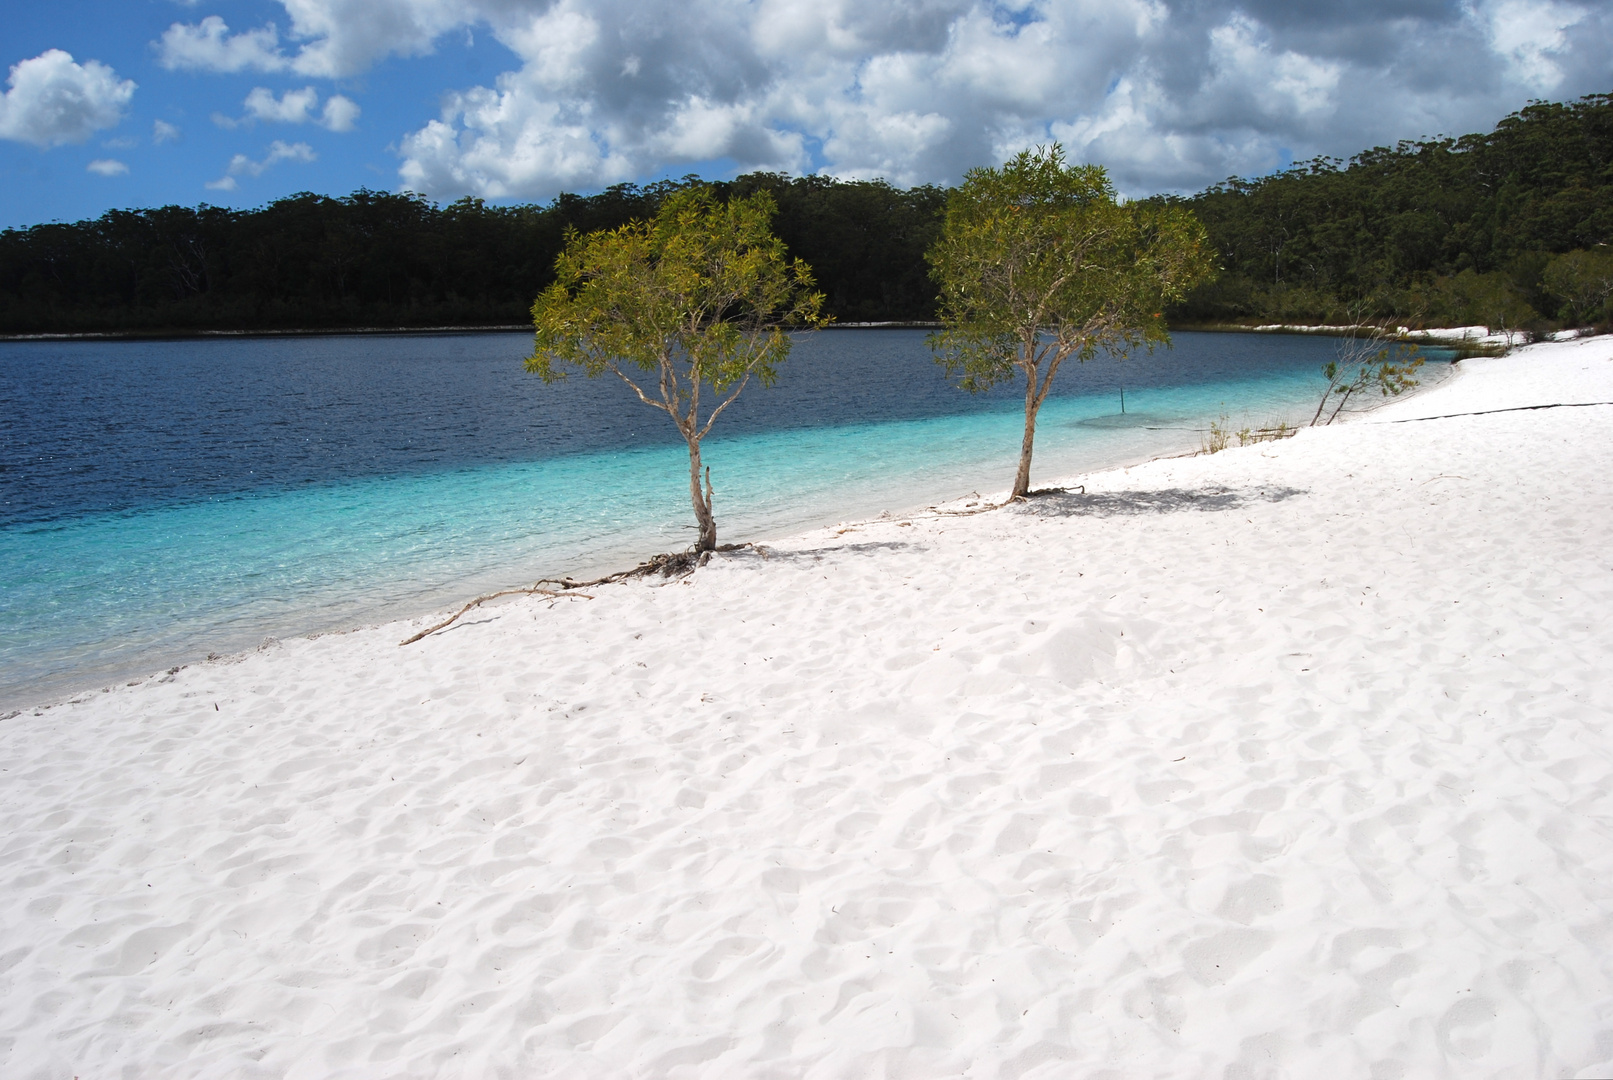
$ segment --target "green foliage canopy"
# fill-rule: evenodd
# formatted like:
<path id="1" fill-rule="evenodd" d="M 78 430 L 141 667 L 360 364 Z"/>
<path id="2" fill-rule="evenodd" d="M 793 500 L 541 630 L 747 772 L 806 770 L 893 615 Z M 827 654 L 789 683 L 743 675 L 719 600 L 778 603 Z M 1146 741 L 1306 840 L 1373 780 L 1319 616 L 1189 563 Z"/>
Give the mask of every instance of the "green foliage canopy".
<path id="1" fill-rule="evenodd" d="M 1597 94 L 1566 103 L 1536 102 L 1503 119 L 1488 133 L 1430 139 L 1365 150 L 1348 161 L 1320 158 L 1266 177 L 1228 180 L 1194 196 L 1155 200 L 1193 209 L 1222 257 L 1223 272 L 1215 282 L 1197 289 L 1168 313 L 1175 323 L 1337 322 L 1364 305 L 1371 315 L 1416 325 L 1460 325 L 1478 322 L 1515 328 L 1551 317 L 1577 318 L 1567 301 L 1544 284 L 1542 273 L 1554 255 L 1613 244 L 1613 94 Z"/>
<path id="2" fill-rule="evenodd" d="M 771 386 L 792 345 L 785 327 L 822 325 L 822 295 L 814 291 L 810 268 L 789 256 L 769 225 L 776 204 L 766 191 L 721 202 L 708 187 L 691 187 L 666 197 L 652 219 L 586 235 L 571 234 L 556 264 L 556 278 L 531 307 L 536 342 L 525 367 L 550 383 L 576 369 L 591 377 L 609 373 L 623 381 L 642 402 L 669 415 L 689 448 L 691 495 L 700 532 L 696 551 L 714 550 L 717 539 L 708 469 L 702 491 L 700 442 L 752 379 Z"/>
<path id="3" fill-rule="evenodd" d="M 469 197 L 440 207 L 417 195 L 362 191 L 338 198 L 302 193 L 244 211 L 210 206 L 112 211 L 95 220 L 0 230 L 0 333 L 102 331 L 121 332 L 515 325 L 524 322 L 533 297 L 554 281 L 554 265 L 570 230 L 585 234 L 652 217 L 665 197 L 700 183 L 689 177 L 644 185 L 620 184 L 590 195 L 563 193 L 547 204 L 496 206 Z M 709 186 L 719 200 L 766 190 L 779 204 L 772 226 L 792 256 L 810 264 L 826 298 L 824 309 L 842 320 L 925 320 L 934 318 L 934 295 L 922 253 L 939 231 L 944 190 L 930 186 L 902 190 L 883 182 L 754 173 Z"/>
<path id="4" fill-rule="evenodd" d="M 1564 316 L 1575 323 L 1607 317 L 1607 302 L 1613 294 L 1613 252 L 1605 247 L 1591 251 L 1577 250 L 1559 256 L 1546 265 L 1542 274 L 1542 286 L 1547 293 L 1561 302 Z"/>
<path id="5" fill-rule="evenodd" d="M 929 339 L 937 359 L 965 390 L 981 391 L 1021 373 L 1025 380 L 1025 433 L 1013 497 L 1026 496 L 1036 416 L 1062 363 L 1072 357 L 1083 362 L 1102 352 L 1121 357 L 1130 349 L 1169 341 L 1161 310 L 1212 272 L 1213 256 L 1204 231 L 1190 211 L 1172 205 L 1120 203 L 1104 170 L 1096 165 L 1068 165 L 1061 145 L 1021 152 L 1000 168 L 972 169 L 948 200 L 942 235 L 928 255 L 939 288 L 942 328 Z"/>
<path id="6" fill-rule="evenodd" d="M 822 176 L 789 177 L 773 173 L 752 173 L 719 187 L 738 195 L 766 189 L 779 204 L 773 227 L 793 256 L 811 264 L 819 288 L 825 293 L 825 308 L 839 321 L 933 320 L 936 294 L 925 261 L 925 252 L 938 235 L 948 191 L 929 184 L 902 190 L 882 180 L 844 181 Z"/>

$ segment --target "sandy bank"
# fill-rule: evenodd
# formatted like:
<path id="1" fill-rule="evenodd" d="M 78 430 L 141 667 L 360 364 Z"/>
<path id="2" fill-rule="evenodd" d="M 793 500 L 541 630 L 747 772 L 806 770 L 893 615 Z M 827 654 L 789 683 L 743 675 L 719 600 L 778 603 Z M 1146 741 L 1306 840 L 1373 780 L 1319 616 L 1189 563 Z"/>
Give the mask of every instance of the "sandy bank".
<path id="1" fill-rule="evenodd" d="M 719 561 L 684 583 L 611 585 L 583 599 L 510 603 L 405 650 L 403 624 L 304 641 L 17 716 L 0 725 L 0 1076 L 288 1076 L 1593 1076 L 1613 1073 L 1613 568 L 1613 406 L 1520 408 L 1613 401 L 1613 341 L 1593 339 L 1463 362 L 1458 378 L 1359 420 L 1285 441 L 1078 478 L 1086 491 L 976 518 L 909 518 L 817 532 Z"/>

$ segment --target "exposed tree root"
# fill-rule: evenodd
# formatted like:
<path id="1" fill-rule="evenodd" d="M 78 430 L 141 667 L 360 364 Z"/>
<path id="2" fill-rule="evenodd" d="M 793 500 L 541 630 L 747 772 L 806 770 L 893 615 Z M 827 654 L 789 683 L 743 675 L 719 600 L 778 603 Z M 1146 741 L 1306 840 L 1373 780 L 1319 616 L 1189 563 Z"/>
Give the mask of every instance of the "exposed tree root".
<path id="1" fill-rule="evenodd" d="M 541 595 L 553 598 L 576 597 L 590 600 L 595 597 L 574 590 L 656 575 L 667 577 L 685 577 L 708 563 L 713 551 L 687 551 L 657 555 L 633 568 L 587 581 L 576 581 L 570 578 L 538 580 L 533 586 L 502 590 L 473 599 L 451 617 L 399 643 L 400 647 L 414 643 L 452 624 L 472 610 L 491 600 L 512 595 Z M 717 545 L 714 552 L 729 552 L 755 547 L 752 543 Z"/>
<path id="2" fill-rule="evenodd" d="M 552 585 L 564 591 L 615 583 L 626 580 L 657 575 L 664 577 L 682 577 L 707 564 L 712 554 L 730 552 L 756 547 L 748 543 L 718 545 L 713 551 L 698 552 L 692 549 L 680 552 L 657 555 L 630 569 L 586 581 L 577 581 L 571 578 L 543 579 L 535 584 L 539 586 Z"/>

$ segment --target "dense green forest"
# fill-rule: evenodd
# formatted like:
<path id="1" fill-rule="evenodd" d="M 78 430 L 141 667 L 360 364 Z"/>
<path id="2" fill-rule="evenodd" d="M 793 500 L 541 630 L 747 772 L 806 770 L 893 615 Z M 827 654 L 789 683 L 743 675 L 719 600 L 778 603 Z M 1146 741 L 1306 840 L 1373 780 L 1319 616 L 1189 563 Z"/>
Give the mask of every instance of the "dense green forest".
<path id="1" fill-rule="evenodd" d="M 699 180 L 693 177 L 641 187 L 625 183 L 591 196 L 563 194 L 547 205 L 491 206 L 471 198 L 440 207 L 418 196 L 361 190 L 342 199 L 302 193 L 246 212 L 208 206 L 112 211 L 95 220 L 0 232 L 0 333 L 111 332 L 504 325 L 525 323 L 532 300 L 550 282 L 567 227 L 586 232 L 649 216 L 664 195 Z M 830 312 L 842 321 L 930 318 L 934 291 L 922 256 L 938 228 L 946 191 L 932 186 L 901 190 L 883 182 L 846 182 L 758 173 L 717 185 L 724 193 L 770 189 L 780 207 L 774 226 L 793 254 L 813 267 Z"/>
<path id="2" fill-rule="evenodd" d="M 1607 320 L 1613 275 L 1613 94 L 1566 103 L 1535 103 L 1504 119 L 1491 133 L 1413 142 L 1366 151 L 1348 162 L 1321 158 L 1261 179 L 1228 181 L 1192 197 L 1170 200 L 1195 210 L 1221 254 L 1222 275 L 1172 313 L 1175 322 L 1337 322 L 1358 314 L 1432 326 L 1474 324 L 1514 328 Z"/>
<path id="3" fill-rule="evenodd" d="M 1594 95 L 1569 103 L 1535 103 L 1504 119 L 1492 132 L 1373 148 L 1347 161 L 1321 158 L 1266 177 L 1226 181 L 1192 197 L 1161 197 L 1198 213 L 1220 255 L 1221 275 L 1170 313 L 1175 325 L 1275 322 L 1336 322 L 1357 317 L 1388 318 L 1415 325 L 1482 324 L 1525 329 L 1609 321 L 1613 262 L 1613 95 Z M 650 215 L 665 195 L 698 178 L 647 185 L 620 185 L 591 196 L 564 194 L 546 205 L 491 206 L 471 198 L 440 207 L 419 196 L 360 191 L 341 199 L 302 193 L 254 210 L 170 207 L 109 212 L 96 220 L 0 231 L 0 334 L 523 324 L 532 299 L 548 283 L 567 228 L 590 231 Z M 723 192 L 771 191 L 780 207 L 774 226 L 793 254 L 813 266 L 829 312 L 841 322 L 932 319 L 935 291 L 922 254 L 937 234 L 948 191 L 931 185 L 903 190 L 886 183 L 755 173 L 716 185 Z"/>

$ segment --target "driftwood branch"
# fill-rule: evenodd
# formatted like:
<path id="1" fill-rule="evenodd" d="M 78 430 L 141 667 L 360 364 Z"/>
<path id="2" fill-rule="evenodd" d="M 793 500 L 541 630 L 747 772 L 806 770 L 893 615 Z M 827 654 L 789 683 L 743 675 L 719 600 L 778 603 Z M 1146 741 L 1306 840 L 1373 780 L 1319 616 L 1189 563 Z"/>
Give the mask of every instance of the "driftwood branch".
<path id="1" fill-rule="evenodd" d="M 956 510 L 936 509 L 932 512 L 938 516 L 973 516 L 1001 509 L 1017 501 L 1023 501 L 1023 497 L 1013 496 L 1001 503 L 994 503 L 986 502 L 975 508 Z"/>
<path id="2" fill-rule="evenodd" d="M 491 600 L 512 595 L 541 595 L 553 598 L 578 597 L 591 600 L 593 596 L 575 590 L 658 574 L 666 577 L 687 575 L 707 563 L 712 552 L 688 551 L 658 555 L 630 569 L 587 581 L 576 581 L 570 578 L 538 580 L 533 586 L 508 589 L 481 596 L 471 601 L 451 617 L 426 629 L 399 643 L 401 647 L 414 643 L 452 624 L 468 612 Z M 756 546 L 749 543 L 719 545 L 714 551 L 731 552 Z M 551 585 L 557 588 L 544 588 Z"/>
<path id="3" fill-rule="evenodd" d="M 471 601 L 451 617 L 422 631 L 399 643 L 400 647 L 412 644 L 452 624 L 468 612 L 493 599 L 511 595 L 543 595 L 551 597 L 575 596 L 590 600 L 594 598 L 586 594 L 570 592 L 558 592 L 540 587 L 544 582 L 540 582 L 534 586 L 508 589 L 481 596 Z"/>

